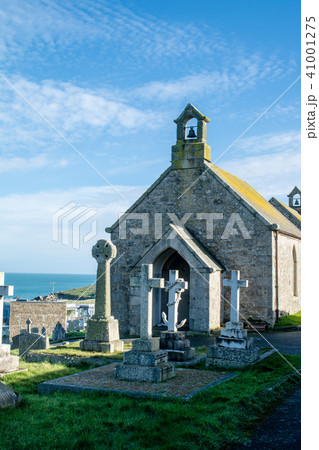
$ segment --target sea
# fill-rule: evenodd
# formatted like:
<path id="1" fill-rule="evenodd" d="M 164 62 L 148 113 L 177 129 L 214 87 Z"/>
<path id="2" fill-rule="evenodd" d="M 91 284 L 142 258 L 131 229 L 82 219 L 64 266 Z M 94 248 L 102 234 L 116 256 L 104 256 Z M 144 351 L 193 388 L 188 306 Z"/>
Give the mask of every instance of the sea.
<path id="1" fill-rule="evenodd" d="M 4 297 L 7 298 L 14 298 L 18 297 L 22 299 L 26 299 L 30 300 L 40 295 L 43 296 L 47 295 L 53 292 L 57 292 L 90 285 L 96 282 L 96 274 L 55 274 L 33 273 L 13 273 L 5 272 L 5 285 L 14 285 L 14 293 L 13 297 Z"/>

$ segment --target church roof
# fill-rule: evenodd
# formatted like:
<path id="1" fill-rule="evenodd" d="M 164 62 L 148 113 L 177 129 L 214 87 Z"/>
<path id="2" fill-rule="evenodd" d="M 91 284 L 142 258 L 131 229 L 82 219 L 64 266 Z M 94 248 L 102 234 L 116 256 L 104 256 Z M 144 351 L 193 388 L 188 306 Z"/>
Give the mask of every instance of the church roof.
<path id="1" fill-rule="evenodd" d="M 302 236 L 300 230 L 273 206 L 253 188 L 246 182 L 218 167 L 211 163 L 205 162 L 209 173 L 216 177 L 226 188 L 228 187 L 233 194 L 243 201 L 246 206 L 254 213 L 256 213 L 263 222 L 268 225 L 279 224 L 279 230 L 298 237 Z M 133 211 L 157 186 L 170 172 L 170 171 L 175 169 L 171 166 L 162 173 L 162 174 L 126 212 L 128 213 Z M 107 227 L 105 231 L 109 233 L 113 231 L 118 225 L 121 219 L 120 217 L 111 227 Z"/>
<path id="2" fill-rule="evenodd" d="M 260 217 L 270 225 L 275 224 L 279 225 L 279 230 L 292 234 L 296 236 L 300 236 L 300 230 L 294 225 L 282 214 L 263 197 L 253 188 L 246 182 L 229 173 L 210 163 L 206 163 L 210 172 L 215 176 L 217 176 L 220 180 L 231 188 L 233 192 L 236 194 L 248 204 L 252 209 L 258 213 Z"/>
<path id="3" fill-rule="evenodd" d="M 274 197 L 273 197 L 268 201 L 274 201 L 278 203 L 283 207 L 290 213 L 294 215 L 295 217 L 301 221 L 301 215 L 294 209 L 283 203 L 276 198 Z"/>

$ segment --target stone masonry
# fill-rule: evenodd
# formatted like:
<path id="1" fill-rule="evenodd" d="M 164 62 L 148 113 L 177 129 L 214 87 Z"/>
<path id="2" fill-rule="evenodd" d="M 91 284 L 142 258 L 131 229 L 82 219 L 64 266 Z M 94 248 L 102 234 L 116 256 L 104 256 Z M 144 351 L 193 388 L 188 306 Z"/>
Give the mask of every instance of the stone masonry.
<path id="1" fill-rule="evenodd" d="M 41 302 L 37 301 L 23 302 L 15 301 L 17 302 L 11 302 L 10 319 L 10 337 L 12 341 L 12 336 L 19 335 L 21 330 L 26 329 L 26 320 L 31 319 L 33 327 L 41 331 L 43 327 L 45 327 L 48 335 L 52 334 L 53 330 L 59 321 L 65 329 L 66 327 L 67 318 L 66 307 L 66 303 L 58 302 Z"/>
<path id="2" fill-rule="evenodd" d="M 164 265 L 173 252 L 177 252 L 188 264 L 190 274 L 187 309 L 189 330 L 207 332 L 229 319 L 230 288 L 222 286 L 222 280 L 229 277 L 232 269 L 240 270 L 243 278 L 250 280 L 250 286 L 242 293 L 240 311 L 246 318 L 261 319 L 272 325 L 277 317 L 279 308 L 290 313 L 296 313 L 300 308 L 300 287 L 294 292 L 291 286 L 285 286 L 285 269 L 291 277 L 293 262 L 293 253 L 285 249 L 293 240 L 298 258 L 300 254 L 300 230 L 246 183 L 210 163 L 210 149 L 206 142 L 206 125 L 208 121 L 192 105 L 188 105 L 182 115 L 177 119 L 178 131 L 177 143 L 172 149 L 172 164 L 135 203 L 120 220 L 105 230 L 111 233 L 112 239 L 122 257 L 111 269 L 112 289 L 112 312 L 119 321 L 122 332 L 138 336 L 140 315 L 140 287 L 130 285 L 130 279 L 140 277 L 141 264 L 154 264 L 154 274 L 161 277 Z M 203 131 L 192 141 L 187 139 L 181 130 L 191 118 L 195 118 Z M 169 236 L 174 226 L 181 231 L 173 240 Z M 149 232 L 144 231 L 142 225 L 143 216 L 147 218 Z M 300 286 L 300 262 L 297 266 L 297 279 Z M 131 219 L 127 214 L 139 214 Z M 180 268 L 171 266 L 172 271 Z"/>

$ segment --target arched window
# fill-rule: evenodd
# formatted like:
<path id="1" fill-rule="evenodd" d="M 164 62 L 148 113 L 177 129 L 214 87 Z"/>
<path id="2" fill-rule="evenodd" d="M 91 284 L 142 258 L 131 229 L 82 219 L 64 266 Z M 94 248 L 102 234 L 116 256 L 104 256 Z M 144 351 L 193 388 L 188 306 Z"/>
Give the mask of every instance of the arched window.
<path id="1" fill-rule="evenodd" d="M 298 296 L 298 272 L 297 255 L 295 246 L 293 246 L 292 254 L 293 264 L 293 294 L 294 296 Z"/>

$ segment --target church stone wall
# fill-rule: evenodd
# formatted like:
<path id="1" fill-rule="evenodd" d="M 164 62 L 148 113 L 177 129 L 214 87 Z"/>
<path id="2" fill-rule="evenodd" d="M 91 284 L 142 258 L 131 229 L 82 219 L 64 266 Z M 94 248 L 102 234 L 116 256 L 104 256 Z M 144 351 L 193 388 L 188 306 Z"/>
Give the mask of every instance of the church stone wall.
<path id="1" fill-rule="evenodd" d="M 173 213 L 180 220 L 187 212 L 192 214 L 185 226 L 198 242 L 202 244 L 216 260 L 225 267 L 224 277 L 229 277 L 232 270 L 241 270 L 241 279 L 249 279 L 249 287 L 241 290 L 241 301 L 240 312 L 244 318 L 263 319 L 271 323 L 273 319 L 272 249 L 272 233 L 268 225 L 261 220 L 237 198 L 214 176 L 208 172 L 199 177 L 206 169 L 181 169 L 169 171 L 132 212 L 137 213 L 149 213 L 150 234 L 132 234 L 131 228 L 141 228 L 141 221 L 133 220 L 127 223 L 127 239 L 119 239 L 119 227 L 117 226 L 112 233 L 112 240 L 117 247 L 119 261 L 112 264 L 112 313 L 120 322 L 121 333 L 139 334 L 139 316 L 138 293 L 130 300 L 129 274 L 133 267 L 151 246 L 155 244 L 159 238 L 154 236 L 155 222 L 156 216 L 158 232 L 158 218 L 154 213 L 162 213 L 162 228 L 163 234 L 173 219 L 166 214 Z M 251 238 L 245 240 L 237 224 L 233 228 L 238 231 L 225 238 L 225 230 L 233 213 L 239 215 Z M 196 213 L 223 213 L 223 219 L 214 221 L 213 238 L 206 235 L 206 221 L 197 218 Z M 225 307 L 220 313 L 221 322 L 229 319 L 230 289 L 222 287 L 221 291 Z M 206 283 L 202 280 L 197 279 L 197 283 Z M 208 324 L 209 328 L 218 324 Z M 211 295 L 219 296 L 217 292 Z M 196 327 L 195 321 L 193 325 L 195 331 Z M 202 301 L 197 297 L 196 302 Z M 178 198 L 187 189 L 186 193 Z"/>
<path id="2" fill-rule="evenodd" d="M 67 314 L 67 307 L 66 303 L 58 302 L 40 302 L 36 301 L 26 302 L 21 302 L 17 301 L 15 302 L 11 302 L 9 327 L 10 333 L 10 341 L 12 337 L 20 334 L 20 330 L 26 330 L 26 321 L 31 318 L 31 328 L 38 328 L 39 332 L 45 327 L 48 335 L 51 334 L 54 328 L 59 321 L 66 330 Z"/>
<path id="3" fill-rule="evenodd" d="M 301 240 L 278 233 L 278 307 L 280 316 L 290 314 L 294 314 L 301 310 Z M 296 269 L 294 269 L 294 261 L 293 250 L 295 246 L 296 264 Z M 294 288 L 294 276 L 296 276 L 297 289 Z M 276 305 L 274 305 L 274 310 L 276 309 Z M 274 258 L 274 265 L 275 263 L 275 256 Z"/>

